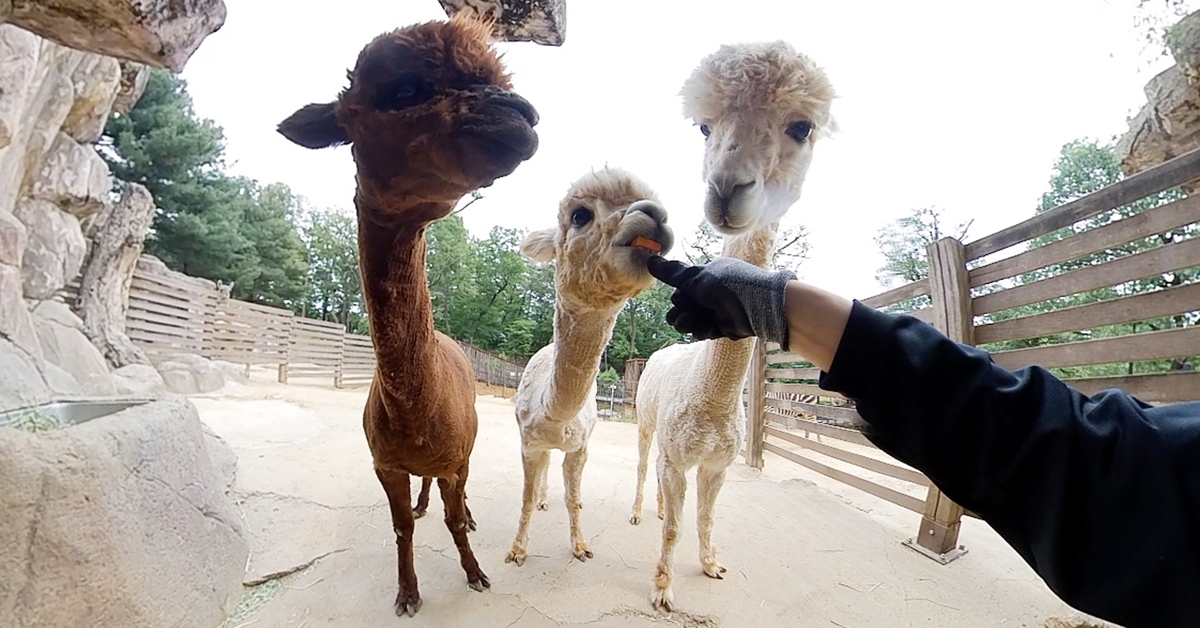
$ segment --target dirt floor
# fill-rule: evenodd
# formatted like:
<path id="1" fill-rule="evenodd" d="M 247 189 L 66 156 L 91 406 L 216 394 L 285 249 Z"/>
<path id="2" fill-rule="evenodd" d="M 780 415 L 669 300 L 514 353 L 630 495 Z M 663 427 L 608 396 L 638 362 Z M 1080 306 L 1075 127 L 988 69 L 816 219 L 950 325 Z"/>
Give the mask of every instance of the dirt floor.
<path id="1" fill-rule="evenodd" d="M 249 384 L 229 384 L 219 392 L 192 397 L 205 423 L 230 444 L 239 456 L 235 495 L 251 538 L 246 606 L 226 623 L 226 627 L 373 626 L 485 627 L 612 626 L 774 626 L 862 628 L 900 626 L 977 627 L 1041 627 L 1051 618 L 1073 615 L 992 531 L 976 520 L 964 521 L 961 539 L 970 553 L 945 567 L 901 545 L 917 528 L 919 516 L 769 454 L 762 474 L 742 464 L 733 466 L 718 502 L 714 538 L 728 572 L 724 580 L 709 579 L 699 568 L 691 492 L 676 556 L 675 598 L 681 610 L 666 616 L 649 606 L 650 580 L 660 546 L 660 524 L 653 514 L 653 477 L 647 483 L 647 506 L 641 526 L 628 523 L 635 483 L 636 431 L 632 423 L 602 422 L 593 433 L 585 475 L 583 525 L 596 557 L 583 564 L 570 554 L 558 454 L 552 459 L 550 510 L 533 516 L 529 559 L 522 568 L 503 562 L 517 523 L 522 478 L 512 404 L 504 398 L 479 396 L 480 427 L 467 494 L 479 527 L 470 540 L 493 587 L 482 594 L 468 589 L 435 492 L 428 517 L 416 522 L 416 565 L 424 606 L 413 619 L 393 615 L 396 574 L 395 547 L 384 495 L 373 473 L 360 422 L 365 390 L 337 390 L 325 385 L 276 384 L 267 370 L 255 371 Z"/>

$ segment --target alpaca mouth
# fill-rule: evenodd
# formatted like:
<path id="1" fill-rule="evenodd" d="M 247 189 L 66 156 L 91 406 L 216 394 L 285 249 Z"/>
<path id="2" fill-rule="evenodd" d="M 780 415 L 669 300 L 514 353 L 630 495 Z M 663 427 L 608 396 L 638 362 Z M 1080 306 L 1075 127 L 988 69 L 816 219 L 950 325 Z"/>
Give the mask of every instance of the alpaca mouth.
<path id="1" fill-rule="evenodd" d="M 645 250 L 652 254 L 658 254 L 662 252 L 664 246 L 659 242 L 646 236 L 638 235 L 633 238 L 627 243 L 621 246 L 637 249 Z"/>

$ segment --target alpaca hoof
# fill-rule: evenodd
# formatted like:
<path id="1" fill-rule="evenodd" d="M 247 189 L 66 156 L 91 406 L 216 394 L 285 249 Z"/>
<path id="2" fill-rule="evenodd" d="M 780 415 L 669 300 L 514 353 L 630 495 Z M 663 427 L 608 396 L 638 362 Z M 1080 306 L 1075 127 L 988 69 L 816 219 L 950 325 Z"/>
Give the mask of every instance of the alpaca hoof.
<path id="1" fill-rule="evenodd" d="M 716 579 L 723 579 L 722 574 L 728 570 L 719 564 L 715 563 L 711 565 L 705 565 L 703 568 L 705 574 L 710 577 Z"/>
<path id="2" fill-rule="evenodd" d="M 540 502 L 536 505 L 537 510 L 542 511 L 548 511 L 548 503 L 544 501 Z"/>
<path id="3" fill-rule="evenodd" d="M 593 552 L 585 545 L 578 545 L 573 551 L 574 557 L 582 562 L 586 562 L 586 560 L 594 557 Z"/>
<path id="4" fill-rule="evenodd" d="M 406 615 L 412 617 L 421 609 L 422 602 L 418 594 L 407 595 L 401 591 L 397 596 L 395 603 L 395 614 L 402 617 Z"/>
<path id="5" fill-rule="evenodd" d="M 641 520 L 640 514 L 635 514 L 630 517 L 629 522 L 633 525 L 639 525 Z"/>
<path id="6" fill-rule="evenodd" d="M 670 613 L 675 610 L 673 599 L 673 594 L 670 588 L 664 589 L 660 589 L 656 588 L 652 594 L 651 599 L 652 605 L 655 609 Z"/>
<path id="7" fill-rule="evenodd" d="M 527 554 L 524 550 L 511 549 L 505 559 L 505 563 L 514 563 L 518 566 L 522 566 L 527 558 Z"/>
<path id="8" fill-rule="evenodd" d="M 474 576 L 469 576 L 468 580 L 468 584 L 471 589 L 478 592 L 482 592 L 485 589 L 490 588 L 490 581 L 486 575 L 480 572 Z"/>
<path id="9" fill-rule="evenodd" d="M 414 510 L 413 513 L 414 519 L 419 519 L 423 517 L 427 514 L 427 510 Z"/>

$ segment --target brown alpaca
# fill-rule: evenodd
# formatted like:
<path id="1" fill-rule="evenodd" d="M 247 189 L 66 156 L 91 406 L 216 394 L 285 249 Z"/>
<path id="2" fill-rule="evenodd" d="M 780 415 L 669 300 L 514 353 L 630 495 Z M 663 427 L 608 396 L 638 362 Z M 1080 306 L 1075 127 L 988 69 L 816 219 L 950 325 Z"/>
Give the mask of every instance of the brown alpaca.
<path id="1" fill-rule="evenodd" d="M 469 545 L 465 490 L 469 460 L 477 430 L 473 372 L 465 354 L 452 339 L 434 330 L 425 270 L 426 225 L 449 214 L 462 196 L 507 175 L 537 150 L 536 112 L 528 102 L 512 92 L 510 80 L 490 43 L 490 25 L 458 17 L 446 22 L 423 23 L 381 35 L 364 48 L 350 74 L 350 86 L 332 103 L 306 105 L 278 126 L 281 133 L 295 143 L 314 149 L 350 142 L 357 169 L 356 204 L 361 275 L 377 366 L 364 413 L 364 428 L 378 478 L 388 498 L 396 538 L 399 568 L 396 613 L 414 615 L 421 605 L 413 562 L 414 513 L 411 502 L 410 476 L 437 478 L 445 509 L 445 521 L 453 537 L 470 587 L 478 591 L 490 586 Z"/>

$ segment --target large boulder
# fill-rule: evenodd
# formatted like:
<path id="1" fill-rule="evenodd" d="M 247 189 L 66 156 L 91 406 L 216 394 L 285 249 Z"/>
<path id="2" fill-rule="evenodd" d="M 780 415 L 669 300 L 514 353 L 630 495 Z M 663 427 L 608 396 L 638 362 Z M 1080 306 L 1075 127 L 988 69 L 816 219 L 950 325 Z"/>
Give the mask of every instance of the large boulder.
<path id="1" fill-rule="evenodd" d="M 211 392 L 219 389 L 225 385 L 225 375 L 221 368 L 205 358 L 192 354 L 180 354 L 171 356 L 170 360 L 159 363 L 157 368 L 169 391 L 180 394 L 193 394 Z"/>
<path id="2" fill-rule="evenodd" d="M 81 144 L 65 132 L 59 132 L 43 157 L 41 167 L 30 187 L 29 196 L 35 199 L 49 201 L 62 210 L 70 213 L 79 218 L 85 218 L 100 212 L 108 201 L 112 186 L 108 165 L 91 146 Z M 78 124 L 91 124 L 85 119 Z M 89 132 L 86 128 L 79 132 Z"/>
<path id="3" fill-rule="evenodd" d="M 33 320 L 45 360 L 67 372 L 79 385 L 86 394 L 93 395 L 110 396 L 118 393 L 109 375 L 108 366 L 101 354 L 82 332 L 82 323 L 65 304 L 53 301 L 44 301 L 33 310 Z"/>
<path id="4" fill-rule="evenodd" d="M 0 617 L 15 626 L 160 626 L 210 628 L 219 624 L 239 601 L 248 552 L 240 521 L 224 494 L 222 482 L 209 457 L 209 448 L 194 406 L 174 396 L 64 429 L 35 434 L 0 427 L 0 519 L 6 523 L 0 527 Z"/>
<path id="5" fill-rule="evenodd" d="M 89 145 L 99 139 L 103 132 L 108 116 L 114 105 L 115 100 L 121 88 L 122 76 L 121 64 L 115 58 L 92 54 L 77 66 L 72 76 L 72 80 L 76 87 L 75 99 L 61 130 L 77 142 Z"/>
<path id="6" fill-rule="evenodd" d="M 204 39 L 223 25 L 226 13 L 222 0 L 27 0 L 15 3 L 5 0 L 0 3 L 0 19 L 72 48 L 136 61 L 181 71 L 192 54 Z"/>
<path id="7" fill-rule="evenodd" d="M 37 359 L 27 352 L 0 336 L 0 382 L 4 382 L 0 389 L 0 411 L 9 410 L 45 403 L 51 398 L 51 391 L 39 373 Z M 4 586 L 0 580 L 0 587 Z"/>
<path id="8" fill-rule="evenodd" d="M 163 378 L 153 366 L 139 364 L 132 364 L 116 369 L 110 374 L 118 395 L 139 397 L 148 396 L 156 396 L 166 391 L 166 385 Z"/>
<path id="9" fill-rule="evenodd" d="M 1200 11 L 1183 18 L 1180 22 L 1168 30 L 1165 40 L 1177 63 L 1151 79 L 1145 87 L 1147 103 L 1129 122 L 1130 129 L 1116 144 L 1115 152 L 1122 169 L 1126 175 L 1132 175 L 1157 165 L 1200 146 Z M 1183 187 L 1192 192 L 1196 186 L 1195 182 Z"/>
<path id="10" fill-rule="evenodd" d="M 24 352 L 40 361 L 42 354 L 32 319 L 22 295 L 22 279 L 19 267 L 0 263 L 0 335 L 12 342 Z"/>
<path id="11" fill-rule="evenodd" d="M 0 210 L 0 264 L 5 264 L 13 266 L 20 266 L 27 242 L 27 231 L 22 223 L 10 213 Z"/>
<path id="12" fill-rule="evenodd" d="M 21 271 L 24 295 L 28 298 L 39 300 L 50 298 L 80 271 L 86 251 L 86 243 L 77 218 L 73 215 L 60 210 L 49 201 L 34 199 L 24 199 L 16 208 L 14 214 L 25 226 L 27 233 L 27 242 L 22 261 Z"/>

